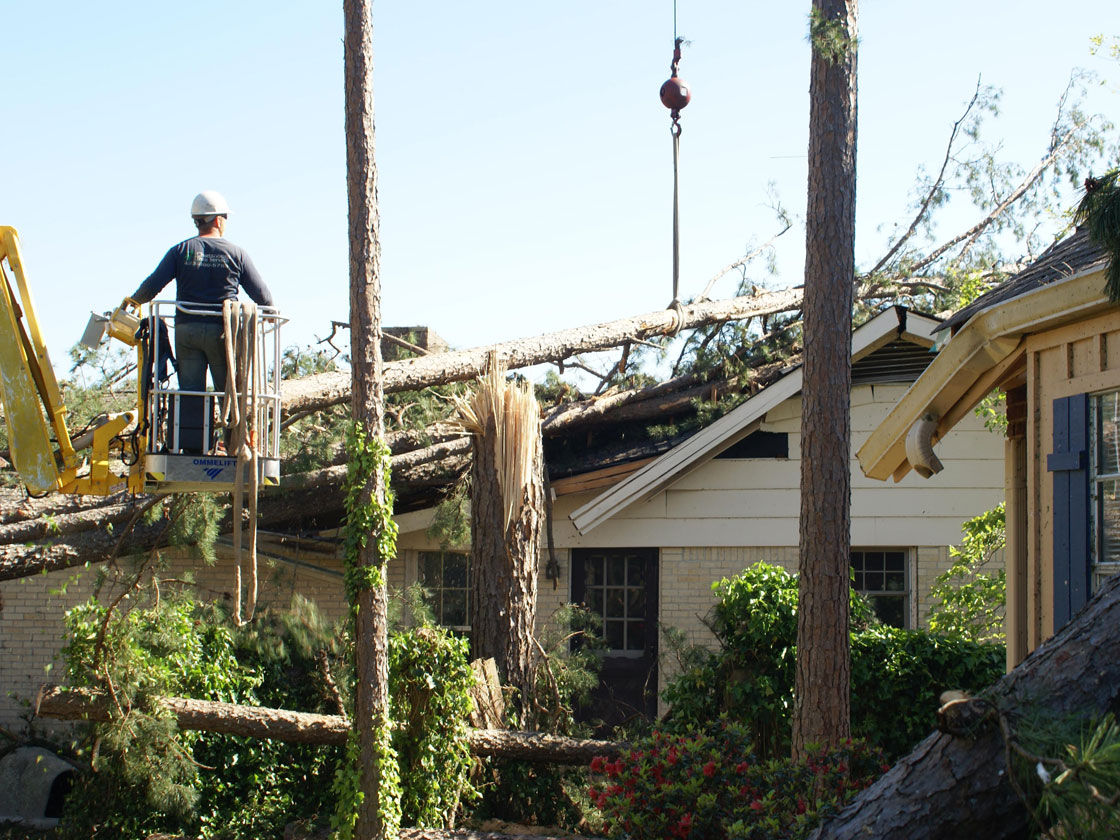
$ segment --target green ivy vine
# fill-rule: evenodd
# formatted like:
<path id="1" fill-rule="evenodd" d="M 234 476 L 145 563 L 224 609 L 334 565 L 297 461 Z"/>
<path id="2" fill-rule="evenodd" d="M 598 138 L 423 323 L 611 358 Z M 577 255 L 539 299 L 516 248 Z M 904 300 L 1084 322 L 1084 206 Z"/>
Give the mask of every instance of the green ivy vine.
<path id="1" fill-rule="evenodd" d="M 391 453 L 387 444 L 379 437 L 369 435 L 358 423 L 353 423 L 348 435 L 347 444 L 349 468 L 345 486 L 345 581 L 347 596 L 352 608 L 356 608 L 358 593 L 385 586 L 385 567 L 389 559 L 395 555 L 398 526 L 393 520 L 393 495 L 389 489 L 391 468 Z M 377 563 L 366 566 L 362 564 L 361 557 L 372 533 L 377 539 L 376 551 Z M 385 491 L 384 501 L 380 502 L 368 489 L 374 476 L 379 470 Z"/>
<path id="2" fill-rule="evenodd" d="M 389 489 L 391 466 L 391 451 L 381 437 L 369 435 L 362 425 L 356 422 L 351 425 L 347 440 L 349 467 L 345 487 L 345 529 L 344 580 L 352 615 L 356 610 L 360 593 L 386 587 L 386 565 L 395 554 L 398 529 L 393 519 L 393 496 Z M 398 835 L 401 818 L 401 787 L 397 755 L 392 743 L 391 722 L 385 709 L 374 722 L 375 760 L 379 770 L 380 818 L 383 838 Z M 334 785 L 338 805 L 331 825 L 340 840 L 352 838 L 359 806 L 364 798 L 360 783 L 360 751 L 356 732 L 352 731 L 348 739 L 346 755 L 336 774 Z M 371 535 L 376 539 L 375 562 L 365 565 L 362 558 Z M 369 489 L 378 473 L 385 491 L 383 499 Z"/>

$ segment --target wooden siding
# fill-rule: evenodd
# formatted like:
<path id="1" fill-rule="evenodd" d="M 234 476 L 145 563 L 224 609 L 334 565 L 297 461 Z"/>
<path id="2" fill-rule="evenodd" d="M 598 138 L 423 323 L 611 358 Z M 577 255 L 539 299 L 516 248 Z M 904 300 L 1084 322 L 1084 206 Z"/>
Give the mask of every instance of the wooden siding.
<path id="1" fill-rule="evenodd" d="M 1025 627 L 1009 627 L 1009 634 L 1025 633 L 1027 649 L 1031 651 L 1054 633 L 1053 480 L 1046 467 L 1046 459 L 1053 449 L 1053 400 L 1082 393 L 1094 393 L 1120 388 L 1120 312 L 1111 312 L 1027 338 L 1027 453 L 1026 502 L 1027 516 L 1025 592 L 1019 596 L 1026 606 Z"/>
<path id="2" fill-rule="evenodd" d="M 789 459 L 712 459 L 691 471 L 645 503 L 626 508 L 582 537 L 565 527 L 564 536 L 578 546 L 653 545 L 663 547 L 716 546 L 797 546 L 798 534 L 800 463 L 800 397 L 792 397 L 767 413 L 760 428 L 789 435 Z M 942 546 L 959 542 L 962 521 L 996 506 L 1004 497 L 1004 457 L 1001 437 L 986 430 L 978 418 L 969 415 L 936 447 L 940 458 L 952 466 L 928 480 L 911 474 L 895 485 L 865 478 L 852 456 L 852 542 L 857 545 Z M 866 385 L 853 388 L 852 403 L 853 453 L 906 389 L 899 385 Z"/>

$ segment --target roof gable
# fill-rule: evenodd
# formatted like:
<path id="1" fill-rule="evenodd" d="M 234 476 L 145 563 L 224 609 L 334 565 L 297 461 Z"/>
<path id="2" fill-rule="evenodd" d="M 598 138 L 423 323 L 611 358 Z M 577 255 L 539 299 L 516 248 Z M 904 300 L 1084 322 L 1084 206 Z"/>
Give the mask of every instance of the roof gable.
<path id="1" fill-rule="evenodd" d="M 570 517 L 577 530 L 583 535 L 631 505 L 645 501 L 723 451 L 756 431 L 769 411 L 801 392 L 803 371 L 799 364 L 783 377 L 685 441 L 573 512 Z M 917 374 L 915 357 L 900 345 L 906 345 L 927 353 L 934 343 L 933 333 L 940 322 L 935 318 L 915 313 L 898 306 L 887 309 L 852 333 L 853 384 L 856 370 L 868 381 L 911 381 Z"/>

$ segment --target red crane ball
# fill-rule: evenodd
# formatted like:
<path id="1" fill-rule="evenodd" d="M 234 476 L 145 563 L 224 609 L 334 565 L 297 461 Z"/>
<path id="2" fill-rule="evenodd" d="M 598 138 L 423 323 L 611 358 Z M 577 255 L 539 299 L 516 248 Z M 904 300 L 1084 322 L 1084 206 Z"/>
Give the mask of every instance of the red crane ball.
<path id="1" fill-rule="evenodd" d="M 663 83 L 660 89 L 660 99 L 664 106 L 672 110 L 678 111 L 686 106 L 691 98 L 690 85 L 674 75 Z"/>

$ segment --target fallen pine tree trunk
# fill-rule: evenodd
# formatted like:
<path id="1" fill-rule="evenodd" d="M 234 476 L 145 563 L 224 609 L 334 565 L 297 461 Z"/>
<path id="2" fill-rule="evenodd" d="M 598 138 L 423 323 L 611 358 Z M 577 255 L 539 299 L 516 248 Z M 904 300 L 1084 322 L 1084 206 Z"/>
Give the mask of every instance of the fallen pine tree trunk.
<path id="1" fill-rule="evenodd" d="M 963 837 L 996 840 L 1026 836 L 1029 814 L 1007 779 L 1006 745 L 996 723 L 991 720 L 972 738 L 943 733 L 931 735 L 841 812 L 811 835 L 811 840 L 956 840 Z M 1018 721 L 1025 719 L 1052 721 L 1095 718 L 1120 707 L 1120 574 L 1107 581 L 1086 607 L 1067 625 L 994 686 L 984 697 L 1013 730 Z"/>
<path id="2" fill-rule="evenodd" d="M 676 331 L 792 310 L 800 305 L 803 290 L 797 288 L 774 292 L 766 292 L 720 301 L 705 301 L 683 307 L 683 316 L 679 318 L 676 312 L 668 309 L 608 322 L 459 351 L 446 352 L 386 363 L 384 367 L 384 388 L 386 394 L 473 379 L 484 372 L 489 352 L 496 352 L 510 370 L 565 359 L 579 353 L 610 349 L 624 344 L 672 334 Z M 287 417 L 345 402 L 350 398 L 350 371 L 335 371 L 284 382 L 282 416 Z"/>
<path id="3" fill-rule="evenodd" d="M 306 744 L 344 744 L 352 722 L 342 716 L 305 713 L 184 698 L 164 697 L 157 702 L 175 715 L 180 729 L 201 731 Z M 475 756 L 505 758 L 540 763 L 573 765 L 588 764 L 594 756 L 616 757 L 623 745 L 610 741 L 577 739 L 548 734 L 497 729 L 472 729 L 467 731 L 471 750 Z M 55 685 L 45 685 L 39 690 L 35 711 L 38 716 L 55 719 L 107 721 L 111 719 L 111 701 L 104 693 L 90 689 L 70 689 Z"/>

